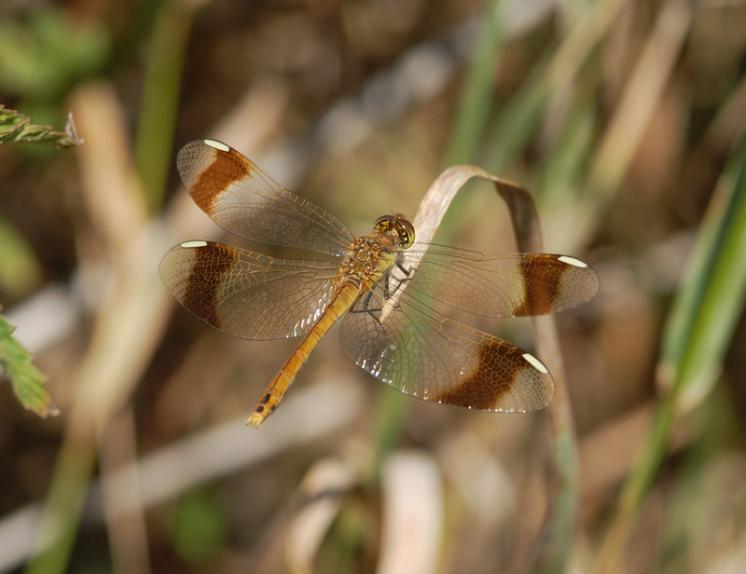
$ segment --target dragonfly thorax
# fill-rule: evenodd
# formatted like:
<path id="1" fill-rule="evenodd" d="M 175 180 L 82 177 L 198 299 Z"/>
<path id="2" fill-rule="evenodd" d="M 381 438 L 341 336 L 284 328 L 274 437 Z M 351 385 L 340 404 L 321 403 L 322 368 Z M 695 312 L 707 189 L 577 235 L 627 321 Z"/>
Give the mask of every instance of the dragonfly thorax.
<path id="1" fill-rule="evenodd" d="M 351 281 L 361 286 L 368 287 L 380 279 L 383 275 L 394 263 L 394 253 L 398 249 L 391 236 L 375 233 L 355 239 L 350 248 L 340 267 L 339 274 L 340 281 Z"/>

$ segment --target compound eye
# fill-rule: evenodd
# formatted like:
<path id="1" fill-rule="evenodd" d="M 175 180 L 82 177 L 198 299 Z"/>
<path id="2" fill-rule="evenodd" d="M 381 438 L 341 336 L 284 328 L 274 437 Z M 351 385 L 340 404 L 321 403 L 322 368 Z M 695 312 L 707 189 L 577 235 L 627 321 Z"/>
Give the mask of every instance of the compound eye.
<path id="1" fill-rule="evenodd" d="M 411 247 L 414 242 L 415 236 L 415 231 L 413 225 L 407 220 L 403 218 L 398 218 L 398 234 L 400 238 L 400 242 L 402 246 L 406 248 Z"/>

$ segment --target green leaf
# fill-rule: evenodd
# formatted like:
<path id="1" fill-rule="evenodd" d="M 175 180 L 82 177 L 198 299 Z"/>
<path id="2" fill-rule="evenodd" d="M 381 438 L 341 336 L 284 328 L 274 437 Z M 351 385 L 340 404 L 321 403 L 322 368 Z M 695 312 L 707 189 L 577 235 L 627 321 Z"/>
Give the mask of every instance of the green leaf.
<path id="1" fill-rule="evenodd" d="M 14 110 L 4 108 L 0 103 L 0 143 L 12 142 L 27 143 L 38 143 L 66 147 L 80 145 L 81 141 L 76 135 L 71 115 L 70 115 L 64 132 L 56 131 L 50 126 L 31 124 L 28 117 Z"/>
<path id="2" fill-rule="evenodd" d="M 0 292 L 4 292 L 12 297 L 20 296 L 28 292 L 39 283 L 41 276 L 41 268 L 32 248 L 23 236 L 8 222 L 0 216 L 0 262 Z"/>
<path id="3" fill-rule="evenodd" d="M 76 81 L 90 75 L 101 68 L 107 57 L 109 49 L 109 36 L 103 24 L 91 19 L 74 19 L 60 7 L 33 11 L 24 21 L 0 20 L 0 82 L 4 92 L 34 100 L 52 101 L 60 99 Z"/>
<path id="4" fill-rule="evenodd" d="M 46 376 L 33 365 L 31 355 L 13 336 L 14 327 L 0 314 L 0 376 L 5 375 L 10 381 L 14 392 L 23 406 L 42 417 L 59 415 L 59 409 L 52 404 L 51 397 L 44 384 Z"/>
<path id="5" fill-rule="evenodd" d="M 169 517 L 169 531 L 174 547 L 178 554 L 191 563 L 197 565 L 206 563 L 224 545 L 227 534 L 227 527 L 225 513 L 216 497 L 209 491 L 205 489 L 199 489 L 186 494 L 178 500 Z"/>

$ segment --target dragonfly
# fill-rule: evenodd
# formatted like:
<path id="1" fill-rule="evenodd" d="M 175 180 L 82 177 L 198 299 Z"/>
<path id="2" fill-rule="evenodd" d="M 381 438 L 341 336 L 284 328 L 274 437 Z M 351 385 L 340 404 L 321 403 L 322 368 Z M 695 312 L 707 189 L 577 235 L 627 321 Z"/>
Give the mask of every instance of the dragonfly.
<path id="1" fill-rule="evenodd" d="M 376 220 L 370 233 L 356 237 L 337 217 L 321 207 L 283 187 L 242 154 L 221 141 L 207 139 L 188 143 L 177 155 L 178 172 L 193 200 L 218 226 L 249 241 L 298 249 L 315 255 L 309 259 L 283 259 L 220 242 L 190 239 L 175 246 L 163 257 L 160 267 L 162 280 L 181 305 L 214 328 L 243 339 L 262 340 L 302 337 L 300 344 L 265 389 L 247 422 L 257 428 L 278 407 L 303 364 L 332 326 L 340 322 L 342 351 L 364 371 L 408 396 L 428 401 L 493 412 L 527 412 L 544 408 L 552 399 L 555 385 L 547 368 L 536 356 L 508 342 L 449 317 L 448 309 L 485 317 L 503 318 L 540 315 L 569 308 L 593 298 L 599 287 L 597 274 L 585 262 L 572 256 L 542 253 L 484 255 L 478 252 L 416 241 L 414 226 L 401 214 L 383 215 Z"/>

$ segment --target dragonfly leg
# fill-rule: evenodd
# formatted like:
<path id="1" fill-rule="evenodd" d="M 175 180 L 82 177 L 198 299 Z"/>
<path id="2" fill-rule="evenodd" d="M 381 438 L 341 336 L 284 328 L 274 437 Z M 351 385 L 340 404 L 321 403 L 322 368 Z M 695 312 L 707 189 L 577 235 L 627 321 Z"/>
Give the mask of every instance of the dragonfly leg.
<path id="1" fill-rule="evenodd" d="M 370 291 L 361 299 L 362 303 L 362 308 L 356 309 L 355 307 L 348 312 L 353 313 L 367 313 L 375 320 L 380 324 L 380 320 L 374 313 L 382 311 L 382 307 L 373 308 L 372 309 L 370 305 L 373 297 L 373 291 Z"/>
<path id="2" fill-rule="evenodd" d="M 401 261 L 397 258 L 396 262 L 395 263 L 397 267 L 398 268 L 403 272 L 407 279 L 411 278 L 412 270 L 411 266 L 408 270 Z"/>
<path id="3" fill-rule="evenodd" d="M 408 270 L 398 258 L 395 263 L 397 267 L 406 277 L 400 279 L 392 277 L 391 272 L 387 273 L 384 279 L 384 298 L 387 300 L 399 290 L 401 286 L 411 279 L 413 271 L 410 267 Z M 399 281 L 391 291 L 390 282 L 393 280 Z"/>

